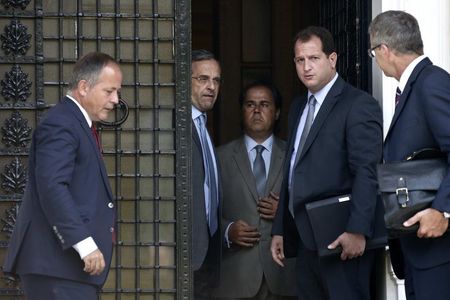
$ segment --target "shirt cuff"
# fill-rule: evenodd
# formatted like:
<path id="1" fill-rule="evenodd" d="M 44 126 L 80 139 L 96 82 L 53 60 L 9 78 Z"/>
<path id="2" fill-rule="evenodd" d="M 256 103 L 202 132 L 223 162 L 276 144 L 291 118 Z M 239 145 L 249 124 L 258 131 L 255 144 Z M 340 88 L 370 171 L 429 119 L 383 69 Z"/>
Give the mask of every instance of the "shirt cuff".
<path id="1" fill-rule="evenodd" d="M 88 255 L 98 249 L 98 248 L 95 242 L 92 237 L 89 237 L 79 242 L 72 246 L 79 254 L 81 259 L 83 259 Z"/>
<path id="2" fill-rule="evenodd" d="M 227 227 L 225 231 L 224 237 L 228 248 L 230 248 L 232 243 L 229 239 L 228 234 L 230 226 L 235 222 L 231 222 Z"/>

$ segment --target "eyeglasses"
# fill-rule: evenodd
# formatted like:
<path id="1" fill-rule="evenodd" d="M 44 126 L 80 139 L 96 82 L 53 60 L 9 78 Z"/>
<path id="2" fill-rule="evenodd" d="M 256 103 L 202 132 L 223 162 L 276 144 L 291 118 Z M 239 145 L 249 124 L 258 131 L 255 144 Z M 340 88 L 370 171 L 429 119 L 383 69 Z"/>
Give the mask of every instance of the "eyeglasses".
<path id="1" fill-rule="evenodd" d="M 196 76 L 198 77 L 193 76 L 190 78 L 197 80 L 198 83 L 202 85 L 206 85 L 211 80 L 213 81 L 214 86 L 220 86 L 221 82 L 222 84 L 222 80 L 220 77 L 216 77 L 212 78 L 212 79 L 209 76 L 203 75 Z"/>
<path id="2" fill-rule="evenodd" d="M 258 103 L 253 101 L 247 101 L 243 103 L 243 107 L 247 110 L 252 111 L 250 110 L 255 110 L 258 106 L 258 109 L 263 109 L 265 110 L 270 108 L 271 106 L 272 108 L 272 103 L 267 101 L 262 101 Z"/>
<path id="3" fill-rule="evenodd" d="M 374 58 L 375 56 L 375 49 L 376 49 L 383 45 L 382 43 L 379 44 L 367 50 L 368 52 L 369 57 Z"/>

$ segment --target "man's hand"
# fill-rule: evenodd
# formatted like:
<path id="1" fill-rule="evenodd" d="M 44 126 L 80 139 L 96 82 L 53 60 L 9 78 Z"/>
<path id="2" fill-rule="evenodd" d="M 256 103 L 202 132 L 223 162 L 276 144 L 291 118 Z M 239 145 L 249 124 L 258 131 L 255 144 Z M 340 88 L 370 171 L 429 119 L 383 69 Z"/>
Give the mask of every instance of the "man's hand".
<path id="1" fill-rule="evenodd" d="M 361 234 L 352 233 L 344 232 L 332 243 L 328 247 L 328 249 L 334 249 L 340 246 L 342 247 L 341 260 L 345 260 L 355 258 L 363 255 L 365 250 L 366 242 L 365 236 Z"/>
<path id="2" fill-rule="evenodd" d="M 258 243 L 261 235 L 258 231 L 256 227 L 250 226 L 243 220 L 239 220 L 230 225 L 228 233 L 228 237 L 231 241 L 233 243 L 243 247 L 253 247 L 257 243 Z"/>
<path id="3" fill-rule="evenodd" d="M 412 217 L 406 221 L 402 224 L 406 227 L 412 226 L 418 222 L 420 225 L 416 235 L 420 238 L 434 238 L 442 236 L 447 230 L 449 225 L 448 219 L 444 218 L 443 213 L 433 208 L 428 208 L 417 213 Z"/>
<path id="4" fill-rule="evenodd" d="M 103 255 L 99 249 L 97 249 L 86 256 L 83 260 L 85 264 L 85 266 L 83 270 L 91 275 L 98 275 L 102 273 L 105 267 L 105 261 Z"/>
<path id="5" fill-rule="evenodd" d="M 275 216 L 278 206 L 279 199 L 279 195 L 273 192 L 270 192 L 269 196 L 265 198 L 261 198 L 259 202 L 258 203 L 258 212 L 260 213 L 260 217 L 264 219 L 271 220 L 273 220 Z"/>
<path id="6" fill-rule="evenodd" d="M 272 238 L 270 250 L 271 250 L 272 257 L 273 259 L 279 266 L 284 267 L 283 259 L 284 260 L 285 259 L 284 254 L 283 241 L 283 237 L 279 235 L 274 235 Z"/>

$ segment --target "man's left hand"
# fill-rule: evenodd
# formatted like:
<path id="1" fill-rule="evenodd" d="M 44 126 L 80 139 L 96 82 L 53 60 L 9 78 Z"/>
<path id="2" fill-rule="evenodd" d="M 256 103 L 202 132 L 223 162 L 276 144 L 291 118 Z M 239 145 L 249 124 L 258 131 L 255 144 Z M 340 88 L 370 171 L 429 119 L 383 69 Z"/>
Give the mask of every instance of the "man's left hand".
<path id="1" fill-rule="evenodd" d="M 442 236 L 448 229 L 449 221 L 444 217 L 443 213 L 433 208 L 428 208 L 417 213 L 412 217 L 406 221 L 402 224 L 406 227 L 411 226 L 419 222 L 420 226 L 417 232 L 417 236 L 420 238 L 434 238 Z"/>
<path id="2" fill-rule="evenodd" d="M 328 247 L 329 250 L 334 249 L 341 245 L 341 249 L 342 247 L 341 260 L 352 259 L 363 255 L 365 250 L 366 242 L 365 236 L 361 234 L 354 233 L 344 232 L 332 243 Z"/>
<path id="3" fill-rule="evenodd" d="M 264 198 L 261 198 L 259 202 L 258 203 L 258 212 L 260 213 L 260 217 L 264 219 L 271 220 L 273 220 L 275 216 L 278 207 L 279 195 L 273 192 L 270 192 L 269 196 Z"/>

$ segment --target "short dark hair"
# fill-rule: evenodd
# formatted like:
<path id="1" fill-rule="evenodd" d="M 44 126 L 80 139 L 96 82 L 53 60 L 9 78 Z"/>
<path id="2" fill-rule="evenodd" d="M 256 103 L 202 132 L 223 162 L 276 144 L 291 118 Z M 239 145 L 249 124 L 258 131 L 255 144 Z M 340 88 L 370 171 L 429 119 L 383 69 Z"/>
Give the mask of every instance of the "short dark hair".
<path id="1" fill-rule="evenodd" d="M 376 16 L 369 26 L 369 33 L 371 40 L 371 42 L 374 46 L 384 44 L 390 48 L 402 54 L 414 53 L 419 55 L 423 55 L 423 43 L 418 22 L 413 16 L 403 11 L 389 10 L 391 11 L 386 11 Z"/>
<path id="2" fill-rule="evenodd" d="M 276 88 L 274 84 L 265 80 L 256 80 L 245 86 L 243 90 L 241 92 L 239 98 L 239 104 L 242 109 L 247 92 L 251 89 L 257 87 L 264 87 L 270 90 L 274 101 L 275 106 L 277 110 L 280 110 L 282 105 L 282 96 L 278 89 Z"/>
<path id="3" fill-rule="evenodd" d="M 217 60 L 213 53 L 207 50 L 203 49 L 199 49 L 195 50 L 192 50 L 191 56 L 192 56 L 191 60 L 193 62 L 205 60 L 210 60 L 212 59 L 217 61 Z"/>
<path id="4" fill-rule="evenodd" d="M 91 86 L 96 84 L 100 74 L 105 66 L 110 64 L 119 65 L 112 57 L 107 54 L 100 52 L 90 52 L 82 57 L 75 63 L 72 74 L 71 78 L 68 83 L 69 90 L 75 89 L 81 80 L 86 80 Z"/>
<path id="5" fill-rule="evenodd" d="M 272 95 L 276 110 L 277 110 L 281 111 L 282 103 L 283 99 L 281 94 L 274 84 L 268 81 L 264 80 L 256 80 L 245 86 L 243 90 L 241 92 L 239 98 L 239 104 L 242 112 L 243 106 L 246 95 L 249 90 L 256 87 L 262 87 L 266 88 L 270 90 Z M 278 133 L 280 128 L 279 129 L 280 118 L 274 121 L 276 122 L 274 123 L 273 132 L 274 134 Z M 244 128 L 242 122 L 240 127 Z"/>
<path id="6" fill-rule="evenodd" d="M 297 33 L 294 39 L 294 46 L 297 41 L 308 42 L 311 38 L 316 37 L 320 39 L 322 43 L 322 51 L 328 56 L 334 52 L 336 52 L 336 49 L 333 37 L 329 30 L 323 27 L 315 26 L 310 26 Z"/>

